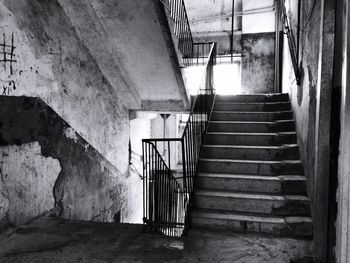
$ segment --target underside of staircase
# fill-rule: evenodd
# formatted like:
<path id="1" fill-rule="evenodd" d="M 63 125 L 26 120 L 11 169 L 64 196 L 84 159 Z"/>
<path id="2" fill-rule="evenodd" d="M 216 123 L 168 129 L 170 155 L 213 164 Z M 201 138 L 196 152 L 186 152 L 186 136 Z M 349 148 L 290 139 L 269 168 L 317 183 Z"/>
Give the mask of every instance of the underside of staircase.
<path id="1" fill-rule="evenodd" d="M 195 200 L 191 218 L 191 223 L 193 227 L 228 230 L 236 232 L 246 232 L 270 234 L 296 237 L 311 238 L 313 233 L 312 221 L 310 217 L 310 204 L 307 196 L 306 181 L 300 159 L 292 111 L 288 94 L 275 94 L 271 95 L 252 95 L 216 96 L 207 134 L 200 155 L 199 171 L 195 193 Z"/>

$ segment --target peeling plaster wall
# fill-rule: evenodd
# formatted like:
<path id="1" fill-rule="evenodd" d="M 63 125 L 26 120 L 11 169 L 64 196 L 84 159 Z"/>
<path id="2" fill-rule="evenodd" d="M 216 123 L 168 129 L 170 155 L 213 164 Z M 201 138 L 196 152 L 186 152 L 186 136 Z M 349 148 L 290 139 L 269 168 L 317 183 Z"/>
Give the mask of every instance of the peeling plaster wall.
<path id="1" fill-rule="evenodd" d="M 242 92 L 247 93 L 272 93 L 274 89 L 274 79 L 275 63 L 274 59 L 275 51 L 275 33 L 258 33 L 256 34 L 246 34 L 242 35 L 243 40 L 243 44 L 242 71 Z"/>
<path id="2" fill-rule="evenodd" d="M 71 22 L 57 1 L 46 0 L 42 1 L 10 0 L 0 0 L 0 42 L 7 41 L 7 52 L 11 52 L 11 41 L 13 36 L 14 53 L 13 62 L 1 63 L 0 74 L 0 98 L 3 104 L 7 101 L 13 104 L 6 104 L 8 108 L 0 109 L 2 117 L 9 121 L 8 113 L 15 114 L 17 105 L 20 113 L 26 112 L 33 103 L 31 98 L 28 103 L 21 98 L 17 101 L 10 96 L 26 96 L 41 98 L 55 113 L 54 118 L 64 120 L 64 129 L 60 125 L 60 140 L 56 138 L 55 123 L 48 117 L 40 116 L 47 113 L 44 105 L 45 113 L 40 113 L 40 108 L 26 118 L 18 118 L 20 114 L 13 116 L 13 123 L 8 122 L 8 127 L 3 122 L 1 145 L 20 145 L 37 141 L 42 148 L 43 156 L 51 157 L 60 160 L 62 170 L 55 184 L 55 214 L 67 218 L 89 220 L 112 221 L 115 213 L 123 222 L 139 222 L 138 210 L 143 206 L 134 188 L 140 184 L 138 177 L 129 176 L 128 150 L 129 132 L 129 113 L 119 95 L 104 76 L 89 49 L 83 44 Z M 0 199 L 4 201 L 4 196 L 0 195 Z M 35 124 L 39 120 L 43 121 L 39 124 Z M 16 159 L 11 159 L 14 165 Z M 48 154 L 47 146 L 51 149 Z"/>
<path id="3" fill-rule="evenodd" d="M 308 177 L 309 195 L 313 203 L 314 191 L 313 187 L 315 178 L 314 172 L 315 158 L 315 132 L 316 110 L 316 87 L 318 79 L 318 70 L 319 56 L 320 40 L 319 36 L 320 32 L 320 4 L 317 4 L 313 17 L 307 30 L 303 35 L 302 42 L 302 67 L 301 69 L 303 77 L 301 86 L 296 85 L 295 77 L 287 44 L 287 38 L 284 39 L 283 62 L 283 92 L 289 92 L 296 121 L 296 125 L 298 137 L 298 142 L 301 149 L 301 153 L 307 178 Z M 297 1 L 286 1 L 287 11 L 293 19 L 295 25 L 297 25 Z M 306 1 L 304 14 L 312 8 L 310 6 L 312 1 Z M 296 28 L 293 28 L 294 32 Z"/>
<path id="4" fill-rule="evenodd" d="M 15 225 L 25 224 L 35 217 L 45 212 L 54 208 L 55 204 L 55 200 L 53 194 L 53 188 L 58 176 L 61 171 L 61 167 L 59 161 L 50 157 L 44 157 L 41 152 L 41 147 L 38 142 L 32 142 L 23 144 L 19 146 L 16 145 L 0 147 L 0 173 L 1 178 L 0 187 L 0 220 L 8 214 L 8 221 Z"/>
<path id="5" fill-rule="evenodd" d="M 66 122 L 55 112 L 39 98 L 0 96 L 0 151 L 2 158 L 0 165 L 2 180 L 0 187 L 0 209 L 2 217 L 7 211 L 7 218 L 11 224 L 22 223 L 49 210 L 51 215 L 80 220 L 105 221 L 109 222 L 114 221 L 134 222 L 140 220 L 134 211 L 142 210 L 142 202 L 135 202 L 134 188 L 141 183 L 140 179 L 121 172 L 85 140 Z M 20 218 L 23 213 L 23 219 Z"/>
<path id="6" fill-rule="evenodd" d="M 95 148 L 122 173 L 128 173 L 128 163 L 127 158 L 129 130 L 128 111 L 113 88 L 104 76 L 89 51 L 79 38 L 70 20 L 56 1 L 0 0 L 0 39 L 3 43 L 3 33 L 7 42 L 10 46 L 12 33 L 14 37 L 15 57 L 17 62 L 13 63 L 13 73 L 10 72 L 10 65 L 8 62 L 5 69 L 0 67 L 1 95 L 40 97 L 64 119 L 76 131 Z"/>
<path id="7" fill-rule="evenodd" d="M 297 85 L 286 38 L 284 39 L 283 62 L 283 74 L 282 83 L 283 92 L 289 92 L 296 122 L 296 127 L 301 156 L 308 183 L 308 193 L 310 198 L 314 225 L 315 262 L 328 262 L 326 258 L 331 249 L 327 244 L 328 226 L 328 196 L 329 192 L 330 158 L 331 102 L 332 104 L 333 74 L 334 35 L 335 25 L 334 8 L 335 2 L 326 0 L 316 1 L 313 8 L 314 0 L 301 1 L 301 28 L 299 60 L 301 76 L 301 85 Z M 298 10 L 297 1 L 288 0 L 286 4 L 287 13 L 292 20 L 291 24 L 296 40 Z"/>

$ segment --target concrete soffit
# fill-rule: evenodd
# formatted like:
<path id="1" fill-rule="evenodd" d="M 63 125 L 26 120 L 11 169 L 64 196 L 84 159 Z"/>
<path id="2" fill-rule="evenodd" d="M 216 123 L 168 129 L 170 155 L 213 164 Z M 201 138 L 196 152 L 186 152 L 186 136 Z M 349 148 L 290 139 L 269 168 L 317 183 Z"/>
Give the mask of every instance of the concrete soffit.
<path id="1" fill-rule="evenodd" d="M 92 3 L 80 0 L 71 1 L 69 0 L 57 0 L 62 7 L 63 10 L 69 18 L 79 38 L 89 51 L 89 52 L 96 62 L 101 71 L 112 86 L 111 95 L 120 97 L 123 104 L 128 108 L 141 108 L 141 102 L 140 95 L 128 73 L 123 66 L 117 50 L 113 49 L 111 44 L 109 42 L 111 41 L 106 30 L 101 22 L 101 19 L 94 8 Z"/>
<path id="2" fill-rule="evenodd" d="M 162 31 L 165 42 L 166 41 L 168 49 L 167 49 L 169 54 L 171 63 L 173 67 L 176 80 L 182 99 L 183 103 L 183 107 L 180 108 L 180 110 L 189 109 L 190 107 L 189 96 L 188 96 L 184 81 L 181 70 L 185 66 L 180 63 L 182 60 L 182 55 L 179 49 L 177 48 L 178 44 L 178 40 L 173 32 L 174 26 L 173 22 L 170 18 L 170 13 L 168 9 L 158 0 L 152 0 L 156 11 L 158 21 Z M 148 101 L 142 103 L 150 105 Z M 167 110 L 172 110 L 171 108 Z"/>

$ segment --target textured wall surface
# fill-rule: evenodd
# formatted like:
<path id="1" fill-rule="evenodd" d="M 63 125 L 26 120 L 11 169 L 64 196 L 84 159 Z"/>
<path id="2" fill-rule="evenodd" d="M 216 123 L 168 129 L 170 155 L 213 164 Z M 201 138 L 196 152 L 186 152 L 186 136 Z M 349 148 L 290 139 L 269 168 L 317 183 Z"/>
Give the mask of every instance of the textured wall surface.
<path id="1" fill-rule="evenodd" d="M 334 12 L 334 1 L 308 1 L 301 1 L 301 21 L 299 61 L 301 77 L 301 85 L 296 84 L 295 78 L 287 43 L 287 39 L 285 39 L 283 71 L 283 91 L 290 94 L 296 122 L 296 126 L 301 155 L 304 164 L 305 174 L 308 180 L 309 195 L 312 205 L 312 212 L 314 223 L 315 257 L 315 262 L 326 262 L 327 252 L 332 253 L 327 243 L 328 227 L 328 205 L 330 162 L 331 101 L 333 85 L 333 66 L 335 17 Z M 286 1 L 287 14 L 291 19 L 292 29 L 296 40 L 298 19 L 297 10 L 298 10 L 297 1 Z"/>
<path id="2" fill-rule="evenodd" d="M 136 221 L 137 212 L 143 207 L 141 201 L 133 202 L 134 196 L 131 191 L 142 181 L 138 178 L 123 174 L 77 133 L 56 113 L 40 99 L 24 97 L 9 97 L 1 96 L 0 101 L 0 146 L 0 152 L 3 156 L 0 165 L 2 182 L 0 186 L 1 199 L 1 215 L 4 216 L 7 211 L 8 220 L 14 224 L 25 222 L 31 218 L 51 210 L 51 214 L 65 218 L 98 221 Z"/>
<path id="3" fill-rule="evenodd" d="M 57 1 L 8 1 L 0 1 L 0 35 L 1 43 L 6 43 L 7 61 L 1 64 L 0 73 L 0 98 L 2 103 L 9 103 L 1 107 L 1 114 L 8 123 L 1 126 L 1 145 L 8 147 L 4 151 L 13 151 L 15 146 L 23 147 L 28 143 L 38 142 L 42 152 L 42 157 L 33 154 L 21 148 L 24 155 L 30 156 L 30 163 L 38 174 L 42 174 L 41 169 L 33 159 L 38 158 L 43 161 L 50 157 L 59 160 L 62 169 L 57 178 L 57 169 L 53 166 L 46 186 L 49 187 L 51 181 L 56 176 L 54 192 L 56 214 L 68 218 L 89 220 L 112 221 L 115 214 L 125 222 L 140 222 L 139 211 L 142 205 L 134 188 L 140 184 L 139 176 L 129 176 L 128 150 L 129 134 L 129 114 L 121 95 L 116 90 L 105 76 L 92 53 L 81 40 L 81 36 L 73 26 L 71 20 Z M 21 98 L 17 101 L 10 96 L 26 96 L 42 98 L 43 104 Z M 33 209 L 35 215 L 52 208 L 45 204 L 45 209 Z M 15 158 L 10 158 L 3 169 L 12 162 L 13 168 L 17 162 Z M 32 183 L 28 193 L 35 190 L 35 183 Z M 30 173 L 26 181 L 34 182 Z M 0 208 L 0 213 L 4 214 L 8 209 Z M 5 196 L 1 193 L 0 200 L 8 200 Z M 28 109 L 32 107 L 36 109 L 29 114 Z M 56 113 L 52 115 L 46 108 L 51 109 Z M 21 172 L 11 168 L 13 173 Z M 52 196 L 46 195 L 48 202 Z M 13 207 L 13 199 L 8 206 Z M 28 212 L 28 218 L 34 215 Z M 57 124 L 51 117 L 61 124 Z M 44 114 L 41 108 L 45 108 Z"/>
<path id="4" fill-rule="evenodd" d="M 242 73 L 242 92 L 249 93 L 269 93 L 273 92 L 274 88 L 274 73 L 275 65 L 274 67 L 275 41 L 275 33 L 260 33 L 258 34 L 246 34 L 242 35 L 243 41 Z"/>
<path id="5" fill-rule="evenodd" d="M 286 38 L 284 39 L 285 45 L 284 53 L 283 76 L 283 91 L 290 94 L 293 110 L 295 115 L 298 140 L 309 186 L 309 193 L 312 203 L 314 198 L 314 191 L 313 187 L 315 179 L 314 171 L 315 157 L 315 143 L 316 109 L 316 98 L 318 75 L 318 71 L 320 39 L 320 4 L 317 4 L 312 19 L 310 20 L 308 29 L 303 35 L 301 40 L 302 50 L 302 61 L 301 70 L 303 77 L 301 86 L 296 85 L 295 77 L 291 62 L 289 51 Z M 287 8 L 294 24 L 297 25 L 297 2 L 291 1 L 287 1 Z M 311 1 L 306 1 L 305 6 L 305 11 L 311 10 L 309 6 Z M 295 28 L 293 28 L 295 33 Z"/>
<path id="6" fill-rule="evenodd" d="M 13 63 L 13 70 L 11 74 L 9 63 L 0 69 L 0 81 L 5 84 L 9 83 L 7 89 L 0 93 L 3 95 L 40 97 L 64 119 L 76 131 L 124 174 L 128 171 L 128 163 L 125 154 L 128 150 L 127 145 L 129 134 L 128 111 L 124 106 L 112 87 L 102 73 L 98 65 L 89 51 L 80 40 L 70 21 L 56 1 L 16 1 L 0 1 L 0 31 L 6 39 L 6 43 L 10 46 L 12 33 L 15 47 L 14 54 L 17 62 Z M 15 86 L 8 81 L 13 81 Z"/>
<path id="7" fill-rule="evenodd" d="M 38 142 L 33 142 L 20 145 L 4 146 L 0 148 L 0 154 L 2 157 L 0 161 L 1 182 L 0 185 L 0 220 L 8 215 L 8 221 L 15 225 L 25 224 L 35 217 L 42 214 L 47 211 L 53 209 L 55 205 L 55 200 L 53 194 L 53 188 L 58 176 L 61 171 L 61 167 L 59 161 L 50 157 L 45 157 L 42 155 L 41 148 Z"/>

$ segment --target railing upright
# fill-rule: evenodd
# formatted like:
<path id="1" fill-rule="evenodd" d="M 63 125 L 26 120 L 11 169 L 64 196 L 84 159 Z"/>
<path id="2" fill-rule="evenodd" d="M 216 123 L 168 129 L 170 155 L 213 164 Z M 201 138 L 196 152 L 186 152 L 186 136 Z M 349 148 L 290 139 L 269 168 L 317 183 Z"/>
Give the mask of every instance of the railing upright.
<path id="1" fill-rule="evenodd" d="M 281 0 L 281 2 L 278 7 L 281 8 L 281 18 L 280 18 L 282 23 L 283 29 L 284 34 L 286 34 L 288 41 L 288 45 L 290 53 L 292 63 L 295 76 L 297 85 L 300 85 L 301 80 L 301 76 L 298 64 L 298 53 L 299 51 L 297 46 L 296 43 L 294 35 L 289 19 L 285 5 L 285 1 Z"/>

